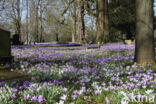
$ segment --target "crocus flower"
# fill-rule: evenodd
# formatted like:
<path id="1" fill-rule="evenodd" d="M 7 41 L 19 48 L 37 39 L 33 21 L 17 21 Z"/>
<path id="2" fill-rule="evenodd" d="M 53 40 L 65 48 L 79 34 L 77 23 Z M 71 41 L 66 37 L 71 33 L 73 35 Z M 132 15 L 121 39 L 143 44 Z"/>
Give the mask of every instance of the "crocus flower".
<path id="1" fill-rule="evenodd" d="M 13 94 L 10 96 L 12 99 L 16 97 L 16 96 L 17 95 Z"/>
<path id="2" fill-rule="evenodd" d="M 63 91 L 66 92 L 67 90 L 67 88 L 63 88 Z"/>
<path id="3" fill-rule="evenodd" d="M 106 104 L 108 104 L 112 101 L 108 99 L 108 97 L 106 97 Z"/>
<path id="4" fill-rule="evenodd" d="M 73 93 L 74 95 L 78 94 L 78 90 L 74 90 Z"/>
<path id="5" fill-rule="evenodd" d="M 67 95 L 63 95 L 62 97 L 61 95 L 61 100 L 64 100 L 65 101 L 67 97 Z"/>
<path id="6" fill-rule="evenodd" d="M 37 101 L 37 96 L 32 96 L 31 100 L 33 101 Z"/>
<path id="7" fill-rule="evenodd" d="M 39 98 L 36 100 L 40 103 L 44 101 L 43 97 L 41 95 L 37 97 Z"/>
<path id="8" fill-rule="evenodd" d="M 73 95 L 72 98 L 75 100 L 77 97 L 77 95 Z"/>
<path id="9" fill-rule="evenodd" d="M 13 88 L 11 91 L 14 93 L 15 93 L 19 90 Z"/>
<path id="10" fill-rule="evenodd" d="M 22 90 L 24 89 L 24 86 L 20 86 L 19 89 Z"/>
<path id="11" fill-rule="evenodd" d="M 24 95 L 24 100 L 26 100 L 30 98 L 30 95 Z"/>
<path id="12" fill-rule="evenodd" d="M 3 87 L 5 84 L 4 80 L 3 82 L 0 82 L 0 87 Z"/>

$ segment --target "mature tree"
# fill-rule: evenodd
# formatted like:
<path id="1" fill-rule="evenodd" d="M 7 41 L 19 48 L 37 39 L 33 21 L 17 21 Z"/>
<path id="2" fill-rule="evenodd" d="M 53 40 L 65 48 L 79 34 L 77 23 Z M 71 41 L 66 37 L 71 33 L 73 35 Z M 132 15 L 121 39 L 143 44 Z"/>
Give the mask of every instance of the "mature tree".
<path id="1" fill-rule="evenodd" d="M 77 24 L 77 41 L 80 43 L 86 43 L 85 34 L 85 26 L 84 19 L 84 15 L 85 7 L 84 9 L 85 1 L 86 0 L 77 0 L 78 6 L 78 11 Z"/>
<path id="2" fill-rule="evenodd" d="M 9 1 L 3 0 L 0 3 L 0 5 L 6 4 L 5 5 L 4 6 L 5 11 L 1 5 L 0 9 L 0 14 L 1 12 L 0 19 L 0 26 L 10 27 L 12 32 L 16 32 L 17 34 L 21 32 L 22 36 L 22 41 L 28 43 L 28 39 L 30 44 L 30 42 L 43 42 L 44 39 L 48 39 L 48 41 L 54 39 L 50 39 L 49 36 L 54 36 L 55 34 L 59 34 L 58 35 L 59 40 L 63 41 L 66 39 L 59 39 L 61 38 L 68 37 L 66 42 L 68 42 L 72 40 L 74 42 L 78 40 L 78 41 L 82 43 L 87 40 L 88 36 L 93 36 L 89 35 L 85 35 L 85 33 L 88 34 L 90 30 L 90 27 L 92 27 L 92 30 L 95 31 L 95 26 L 92 22 L 92 26 L 90 25 L 91 21 L 88 13 L 87 6 L 92 12 L 92 7 L 96 5 L 92 6 L 92 4 L 96 2 L 93 0 L 12 0 Z M 22 28 L 20 30 L 22 31 L 17 31 L 18 27 Z M 20 27 L 18 21 L 18 20 L 22 20 L 20 22 Z M 22 13 L 26 13 L 26 15 L 22 15 Z M 10 6 L 6 6 L 7 3 Z M 9 14 L 8 16 L 7 14 L 7 10 Z M 93 18 L 93 21 L 95 21 L 95 18 Z M 9 17 L 4 19 L 4 17 L 8 17 L 7 16 Z M 7 1 L 5 2 L 3 4 L 3 1 Z M 87 28 L 86 30 L 85 32 L 85 27 Z M 69 28 L 69 30 L 65 30 L 68 28 Z M 94 12 L 95 12 L 95 8 L 94 8 Z M 2 24 L 2 20 L 4 21 Z M 66 28 L 66 29 L 62 29 L 62 28 Z M 91 32 L 92 34 L 95 32 Z M 78 15 L 79 12 L 79 17 Z"/>
<path id="3" fill-rule="evenodd" d="M 135 56 L 135 60 L 138 64 L 142 65 L 155 63 L 154 44 L 154 40 L 153 25 L 153 16 L 154 18 L 153 6 L 154 0 L 136 0 L 136 43 Z"/>
<path id="4" fill-rule="evenodd" d="M 27 41 L 27 45 L 29 42 L 29 0 L 26 0 L 26 8 L 27 12 L 26 17 L 26 29 Z"/>
<path id="5" fill-rule="evenodd" d="M 40 34 L 39 37 L 40 35 L 39 42 L 43 42 L 43 5 L 42 5 L 44 1 L 45 0 L 40 0 L 39 9 L 40 7 L 40 13 L 39 17 L 40 25 L 40 30 L 39 28 L 40 31 L 39 32 Z"/>
<path id="6" fill-rule="evenodd" d="M 40 0 L 39 3 L 39 25 L 40 23 L 39 30 L 39 42 L 43 42 L 44 41 L 43 36 L 44 29 L 43 25 L 44 19 L 44 14 L 46 10 L 50 3 L 49 4 L 50 0 Z"/>
<path id="7" fill-rule="evenodd" d="M 35 42 L 39 42 L 39 12 L 38 14 L 40 0 L 36 0 L 35 7 L 36 7 L 35 10 Z"/>
<path id="8" fill-rule="evenodd" d="M 75 0 L 63 0 L 64 7 L 64 11 L 63 9 L 62 12 L 60 16 L 62 15 L 63 17 L 64 14 L 68 14 L 69 12 L 68 18 L 66 15 L 66 21 L 70 20 L 71 18 L 72 22 L 72 42 L 76 42 L 76 28 L 77 24 L 76 26 L 77 18 L 77 1 Z"/>
<path id="9" fill-rule="evenodd" d="M 21 42 L 21 16 L 20 3 L 21 5 L 20 0 L 17 0 L 17 4 L 16 2 L 17 8 L 17 20 L 16 25 L 17 23 L 16 27 L 17 25 L 16 29 L 17 27 L 17 34 L 19 35 L 19 39 Z"/>
<path id="10" fill-rule="evenodd" d="M 76 26 L 77 18 L 77 14 L 76 10 L 78 9 L 76 7 L 77 5 L 75 1 L 73 3 L 73 8 L 70 8 L 74 10 L 70 10 L 71 12 L 72 17 L 73 27 L 72 38 L 72 42 L 75 42 L 76 38 Z"/>
<path id="11" fill-rule="evenodd" d="M 75 39 L 76 35 L 76 26 L 77 16 L 76 9 L 77 11 L 76 7 L 76 5 L 77 7 L 76 2 L 74 2 L 74 11 L 73 9 L 74 13 L 73 23 L 74 27 L 72 37 L 72 42 L 75 42 L 76 38 Z"/>
<path id="12" fill-rule="evenodd" d="M 21 41 L 22 37 L 21 36 L 21 8 L 20 4 L 21 6 L 21 1 L 20 0 L 16 0 L 14 1 L 10 1 L 10 2 L 12 6 L 11 10 L 10 11 L 11 18 L 13 19 L 13 24 L 15 28 L 15 32 L 18 36 L 19 37 L 19 41 Z"/>
<path id="13" fill-rule="evenodd" d="M 6 2 L 6 0 L 1 0 L 0 3 L 0 27 L 3 28 L 8 29 L 8 31 L 11 27 L 10 22 L 12 22 L 12 19 L 10 19 L 10 10 L 12 7 L 11 3 L 10 2 Z"/>
<path id="14" fill-rule="evenodd" d="M 108 0 L 97 0 L 97 7 L 96 5 L 97 11 L 97 37 L 98 47 L 100 47 L 101 43 L 104 42 L 108 42 L 109 40 L 109 27 L 108 12 Z"/>

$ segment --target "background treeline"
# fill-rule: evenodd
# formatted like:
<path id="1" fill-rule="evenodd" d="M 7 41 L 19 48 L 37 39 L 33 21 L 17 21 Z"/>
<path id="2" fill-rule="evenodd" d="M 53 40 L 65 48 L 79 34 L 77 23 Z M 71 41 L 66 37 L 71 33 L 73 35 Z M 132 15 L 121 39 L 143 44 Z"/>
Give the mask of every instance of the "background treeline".
<path id="1" fill-rule="evenodd" d="M 22 42 L 30 43 L 33 42 L 50 42 L 54 41 L 65 42 L 77 42 L 77 39 L 82 38 L 86 43 L 95 43 L 97 38 L 97 34 L 96 36 L 97 30 L 97 4 L 96 0 L 40 0 L 0 0 L 0 27 L 3 28 L 7 29 L 11 31 L 15 34 L 19 34 L 19 37 Z M 134 39 L 135 33 L 135 0 L 108 0 L 110 1 L 104 0 L 107 1 L 108 5 L 107 10 L 108 8 L 109 28 L 109 34 L 110 40 L 108 41 L 121 41 L 125 35 L 127 40 L 128 39 Z M 84 33 L 85 34 L 84 39 L 82 37 Z M 81 21 L 81 18 L 85 20 Z M 82 36 L 78 35 L 76 34 L 80 34 L 82 35 Z M 81 31 L 81 33 L 76 32 Z M 84 28 L 80 28 L 83 27 L 84 24 Z"/>

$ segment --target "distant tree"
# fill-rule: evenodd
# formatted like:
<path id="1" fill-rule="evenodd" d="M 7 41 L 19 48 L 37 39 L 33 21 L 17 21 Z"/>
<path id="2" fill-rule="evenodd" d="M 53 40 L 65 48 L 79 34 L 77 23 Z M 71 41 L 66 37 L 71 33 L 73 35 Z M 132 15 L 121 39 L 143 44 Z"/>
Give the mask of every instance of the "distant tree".
<path id="1" fill-rule="evenodd" d="M 43 2 L 46 2 L 44 0 L 40 0 L 39 7 L 39 24 L 40 22 L 39 31 L 39 42 L 43 42 L 43 14 L 45 6 L 44 8 L 43 6 Z"/>
<path id="2" fill-rule="evenodd" d="M 73 29 L 72 38 L 72 42 L 75 42 L 76 38 L 76 24 L 77 18 L 77 14 L 76 10 L 78 9 L 76 7 L 77 5 L 75 1 L 74 3 L 73 6 L 74 4 L 73 13 L 73 27 L 74 25 Z"/>
<path id="3" fill-rule="evenodd" d="M 76 29 L 77 16 L 77 3 L 78 2 L 74 1 L 72 6 L 71 7 L 69 11 L 70 11 L 70 14 L 72 17 L 73 28 L 72 35 L 72 42 L 76 42 L 76 33 L 77 27 Z"/>
<path id="4" fill-rule="evenodd" d="M 40 0 L 39 3 L 39 26 L 40 24 L 39 29 L 39 42 L 43 42 L 44 40 L 43 36 L 44 30 L 43 23 L 44 25 L 44 15 L 46 10 L 50 3 L 50 0 Z"/>
<path id="5" fill-rule="evenodd" d="M 11 30 L 11 27 L 13 27 L 9 24 L 12 22 L 12 18 L 10 18 L 10 11 L 12 8 L 12 3 L 10 2 L 6 2 L 6 0 L 1 0 L 0 3 L 0 27 L 3 28 L 8 29 L 6 30 Z"/>
<path id="6" fill-rule="evenodd" d="M 97 11 L 97 26 L 96 24 L 97 28 L 97 37 L 98 47 L 100 47 L 102 42 L 109 42 L 110 38 L 109 40 L 109 27 L 108 12 L 108 0 L 97 0 L 97 7 L 96 5 Z"/>
<path id="7" fill-rule="evenodd" d="M 16 24 L 17 28 L 16 26 L 17 32 L 17 33 L 19 36 L 19 41 L 21 41 L 21 10 L 20 3 L 21 5 L 20 0 L 17 0 L 17 4 L 16 2 L 17 8 L 17 19 Z"/>
<path id="8" fill-rule="evenodd" d="M 65 9 L 62 11 L 66 11 L 62 13 L 64 13 L 65 14 L 68 10 L 69 14 L 68 17 L 65 19 L 69 19 L 67 20 L 71 19 L 72 21 L 72 42 L 76 42 L 76 31 L 77 27 L 76 29 L 77 23 L 76 25 L 77 19 L 77 1 L 75 0 L 65 0 L 62 2 L 66 5 L 64 5 Z"/>
<path id="9" fill-rule="evenodd" d="M 35 0 L 35 34 L 34 32 L 35 36 L 35 42 L 39 42 L 39 15 L 38 10 L 39 12 L 39 6 L 40 0 Z"/>
<path id="10" fill-rule="evenodd" d="M 153 16 L 154 18 L 153 6 L 154 0 L 136 0 L 136 41 L 135 56 L 135 60 L 138 64 L 142 65 L 155 63 L 154 43 L 154 39 L 153 24 Z"/>
<path id="11" fill-rule="evenodd" d="M 126 39 L 132 39 L 134 37 L 135 33 L 135 0 L 110 0 L 109 5 L 109 14 L 110 26 L 111 38 L 116 38 L 120 36 L 118 35 L 126 34 Z M 119 32 L 120 34 L 117 34 Z"/>
<path id="12" fill-rule="evenodd" d="M 19 37 L 19 41 L 21 41 L 22 37 L 21 36 L 21 8 L 20 4 L 21 6 L 21 1 L 19 0 L 14 0 L 16 1 L 11 1 L 12 5 L 11 3 L 12 7 L 12 10 L 10 12 L 11 17 L 13 20 L 13 24 L 15 28 L 15 32 L 18 36 Z"/>
<path id="13" fill-rule="evenodd" d="M 26 0 L 26 12 L 27 10 L 26 17 L 26 31 L 27 41 L 27 45 L 29 42 L 29 0 Z"/>

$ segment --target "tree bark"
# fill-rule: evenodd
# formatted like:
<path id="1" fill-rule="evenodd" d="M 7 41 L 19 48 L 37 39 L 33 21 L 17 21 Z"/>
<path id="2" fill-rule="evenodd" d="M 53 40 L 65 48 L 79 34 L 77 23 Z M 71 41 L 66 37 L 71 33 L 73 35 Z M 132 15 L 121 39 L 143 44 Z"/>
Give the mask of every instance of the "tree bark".
<path id="1" fill-rule="evenodd" d="M 43 21 L 42 23 L 43 16 L 42 3 L 40 3 L 40 42 L 43 42 Z M 41 1 L 40 0 L 40 2 L 41 2 Z"/>
<path id="2" fill-rule="evenodd" d="M 29 44 L 29 24 L 28 26 L 29 22 L 28 24 L 29 19 L 28 21 L 29 8 L 28 0 L 26 0 L 26 7 L 27 11 L 26 18 L 26 30 L 27 40 L 27 44 Z"/>
<path id="3" fill-rule="evenodd" d="M 76 12 L 76 5 L 77 7 L 76 2 L 74 2 L 74 9 L 73 12 L 74 12 L 73 16 L 74 14 L 73 19 L 73 29 L 72 38 L 72 42 L 75 42 L 76 32 L 76 23 L 77 19 L 76 15 L 77 17 Z"/>
<path id="4" fill-rule="evenodd" d="M 96 23 L 97 31 L 97 39 L 96 39 L 98 43 L 99 47 L 100 47 L 102 42 L 109 42 L 109 27 L 108 12 L 108 0 L 97 0 L 96 4 L 97 14 L 97 25 Z"/>
<path id="5" fill-rule="evenodd" d="M 155 63 L 155 59 L 154 46 L 154 40 L 153 23 L 153 19 L 154 15 L 153 6 L 154 1 L 152 0 L 136 0 L 136 42 L 135 46 L 136 44 L 135 53 L 135 59 L 136 63 L 137 63 L 141 65 L 150 64 Z"/>
<path id="6" fill-rule="evenodd" d="M 20 0 L 17 0 L 17 33 L 19 36 L 19 40 L 21 43 L 21 19 L 20 6 Z"/>
<path id="7" fill-rule="evenodd" d="M 39 17 L 38 12 L 39 8 L 39 4 L 40 0 L 38 0 L 36 4 L 36 9 L 35 22 L 35 39 L 36 41 L 34 42 L 39 42 L 39 34 L 38 30 L 39 26 L 39 21 L 38 23 Z"/>
<path id="8" fill-rule="evenodd" d="M 78 37 L 77 41 L 80 43 L 86 44 L 84 43 L 86 43 L 85 34 L 85 29 L 84 16 L 84 4 L 85 0 L 78 0 L 78 12 L 77 25 L 77 39 Z"/>

